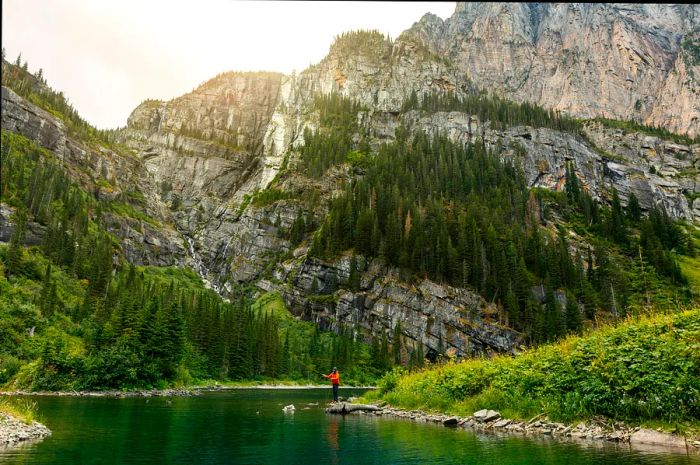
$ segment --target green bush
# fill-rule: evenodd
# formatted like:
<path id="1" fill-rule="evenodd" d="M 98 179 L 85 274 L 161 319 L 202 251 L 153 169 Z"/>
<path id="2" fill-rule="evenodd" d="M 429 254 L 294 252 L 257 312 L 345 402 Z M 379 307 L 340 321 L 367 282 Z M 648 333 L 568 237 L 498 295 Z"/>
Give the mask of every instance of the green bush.
<path id="1" fill-rule="evenodd" d="M 395 367 L 382 378 L 378 384 L 380 393 L 384 393 L 389 392 L 396 388 L 397 383 L 400 378 L 408 372 L 401 366 Z"/>
<path id="2" fill-rule="evenodd" d="M 476 359 L 429 368 L 420 372 L 400 377 L 392 372 L 381 381 L 383 398 L 396 405 L 408 408 L 430 408 L 468 415 L 481 408 L 497 409 L 508 417 L 525 418 L 543 412 L 553 419 L 567 421 L 598 415 L 624 420 L 661 420 L 670 422 L 700 419 L 700 308 L 676 314 L 652 317 L 614 327 L 606 328 L 585 337 L 570 337 L 560 343 L 543 346 L 515 357 L 501 356 L 490 359 Z"/>
<path id="3" fill-rule="evenodd" d="M 19 370 L 22 364 L 18 358 L 11 355 L 4 355 L 0 357 L 0 385 L 5 383 L 13 377 Z"/>

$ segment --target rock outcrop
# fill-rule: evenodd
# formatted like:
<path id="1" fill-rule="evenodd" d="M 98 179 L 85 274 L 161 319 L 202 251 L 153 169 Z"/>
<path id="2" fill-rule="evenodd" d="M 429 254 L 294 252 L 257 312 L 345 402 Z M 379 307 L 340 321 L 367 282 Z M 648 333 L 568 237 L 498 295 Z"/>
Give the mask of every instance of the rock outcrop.
<path id="1" fill-rule="evenodd" d="M 543 413 L 527 421 L 502 418 L 499 412 L 491 410 L 481 410 L 468 417 L 458 417 L 437 413 L 431 413 L 420 410 L 408 410 L 380 404 L 382 406 L 375 409 L 364 409 L 365 405 L 357 404 L 360 408 L 353 411 L 347 407 L 355 404 L 347 404 L 345 413 L 360 414 L 401 418 L 418 422 L 441 424 L 447 427 L 455 427 L 484 433 L 550 437 L 562 441 L 580 442 L 599 441 L 627 444 L 634 450 L 652 452 L 677 453 L 693 456 L 700 454 L 700 442 L 687 436 L 630 426 L 623 422 L 607 420 L 601 417 L 594 417 L 587 421 L 569 425 L 550 421 Z M 326 413 L 337 413 L 338 408 L 336 403 L 328 409 Z"/>
<path id="2" fill-rule="evenodd" d="M 229 72 L 220 75 L 203 84 L 190 93 L 167 102 L 148 100 L 135 109 L 128 119 L 127 128 L 120 133 L 119 140 L 134 149 L 164 193 L 172 192 L 185 199 L 198 199 L 204 196 L 213 196 L 224 199 L 235 198 L 240 200 L 243 195 L 263 186 L 254 179 L 252 185 L 246 183 L 259 169 L 264 148 L 263 141 L 279 97 L 282 75 L 277 73 L 249 73 Z"/>
<path id="3" fill-rule="evenodd" d="M 454 141 L 466 144 L 484 143 L 490 149 L 510 159 L 523 168 L 529 186 L 559 191 L 563 189 L 567 164 L 572 163 L 581 184 L 594 198 L 605 201 L 610 199 L 612 188 L 617 189 L 624 203 L 633 192 L 644 209 L 648 210 L 654 205 L 665 208 L 671 216 L 689 221 L 700 221 L 699 205 L 691 204 L 691 200 L 700 188 L 700 144 L 689 145 L 674 143 L 640 133 L 607 128 L 598 123 L 588 123 L 583 130 L 586 138 L 571 133 L 545 128 L 534 128 L 527 126 L 516 126 L 495 130 L 488 121 L 481 121 L 475 116 L 457 112 L 437 112 L 428 114 L 412 111 L 399 115 L 383 112 L 374 112 L 361 115 L 364 129 L 379 142 L 387 142 L 394 139 L 396 129 L 400 126 L 408 126 L 431 135 L 444 134 Z"/>
<path id="4" fill-rule="evenodd" d="M 403 34 L 425 45 L 432 53 L 449 58 L 460 71 L 477 86 L 518 101 L 528 101 L 585 118 L 600 116 L 621 119 L 632 119 L 695 136 L 700 131 L 697 64 L 692 58 L 697 42 L 697 29 L 700 25 L 700 7 L 689 5 L 459 2 L 452 17 L 444 21 L 433 15 L 426 15 Z"/>
<path id="5" fill-rule="evenodd" d="M 515 352 L 524 341 L 522 335 L 510 329 L 498 319 L 498 310 L 473 291 L 439 284 L 426 280 L 411 285 L 399 280 L 398 270 L 387 267 L 377 260 L 369 262 L 358 255 L 355 260 L 361 277 L 358 290 L 349 290 L 345 285 L 348 281 L 351 268 L 351 257 L 344 257 L 332 263 L 302 258 L 284 263 L 274 271 L 274 280 L 260 280 L 257 285 L 262 290 L 279 292 L 293 313 L 301 318 L 313 321 L 323 329 L 337 331 L 348 328 L 358 330 L 365 336 L 384 334 L 391 339 L 392 332 L 399 326 L 408 348 L 413 349 L 420 343 L 425 349 L 428 357 L 433 358 L 439 353 L 459 356 L 497 352 Z"/>
<path id="6" fill-rule="evenodd" d="M 106 229 L 121 239 L 122 250 L 127 258 L 135 264 L 166 265 L 183 265 L 186 253 L 181 236 L 169 225 L 169 211 L 159 199 L 152 178 L 147 176 L 142 164 L 132 154 L 120 153 L 100 145 L 87 143 L 72 135 L 61 120 L 24 99 L 8 88 L 1 87 L 2 128 L 22 135 L 55 156 L 73 180 L 101 200 L 129 202 L 129 193 L 138 193 L 139 203 L 138 208 L 151 219 L 151 223 L 135 218 L 106 213 Z M 7 207 L 1 207 L 0 212 L 1 238 L 10 238 L 13 226 L 9 218 L 13 211 Z M 44 230 L 41 225 L 30 223 L 27 244 L 40 245 Z"/>

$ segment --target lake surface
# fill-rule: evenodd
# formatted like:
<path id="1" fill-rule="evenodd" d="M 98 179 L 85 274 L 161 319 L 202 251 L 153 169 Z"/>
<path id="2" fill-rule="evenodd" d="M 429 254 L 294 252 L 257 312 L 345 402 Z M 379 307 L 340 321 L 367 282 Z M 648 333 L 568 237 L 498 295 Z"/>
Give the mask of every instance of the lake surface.
<path id="1" fill-rule="evenodd" d="M 53 436 L 41 442 L 12 450 L 0 451 L 0 463 L 19 464 L 247 464 L 477 464 L 481 465 L 536 464 L 699 464 L 700 458 L 683 455 L 634 451 L 628 447 L 600 442 L 582 445 L 538 438 L 476 434 L 470 431 L 398 419 L 360 415 L 338 416 L 325 414 L 323 408 L 330 399 L 330 389 L 288 390 L 247 389 L 205 393 L 199 397 L 183 398 L 132 398 L 36 397 L 40 415 L 53 432 Z M 358 395 L 362 390 L 340 389 L 343 396 Z M 295 404 L 295 414 L 284 414 L 282 406 Z"/>

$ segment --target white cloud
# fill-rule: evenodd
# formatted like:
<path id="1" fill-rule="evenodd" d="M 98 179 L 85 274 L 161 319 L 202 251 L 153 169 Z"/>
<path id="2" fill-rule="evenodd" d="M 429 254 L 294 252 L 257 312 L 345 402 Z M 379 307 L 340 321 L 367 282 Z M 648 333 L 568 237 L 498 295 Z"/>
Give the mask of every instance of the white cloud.
<path id="1" fill-rule="evenodd" d="M 255 2 L 241 1 L 121 0 L 116 2 L 97 0 L 5 0 L 2 4 L 2 41 L 11 62 L 20 51 L 32 71 L 42 68 L 50 85 L 66 95 L 84 118 L 99 127 L 123 126 L 131 110 L 146 98 L 169 99 L 189 91 L 204 81 L 225 70 L 268 70 L 289 73 L 293 70 L 300 71 L 324 57 L 334 37 L 342 32 L 355 29 L 376 29 L 395 38 L 428 11 L 445 18 L 454 12 L 455 2 Z"/>

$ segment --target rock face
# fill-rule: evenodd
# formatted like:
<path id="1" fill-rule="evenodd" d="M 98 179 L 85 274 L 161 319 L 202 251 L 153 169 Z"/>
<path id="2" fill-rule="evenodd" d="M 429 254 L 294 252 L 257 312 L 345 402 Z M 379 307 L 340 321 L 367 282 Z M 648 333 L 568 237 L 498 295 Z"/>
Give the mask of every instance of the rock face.
<path id="1" fill-rule="evenodd" d="M 59 159 L 71 177 L 85 189 L 104 201 L 123 199 L 128 192 L 137 192 L 143 194 L 142 210 L 154 219 L 154 225 L 138 219 L 106 213 L 106 229 L 122 240 L 122 249 L 126 257 L 135 264 L 166 265 L 184 265 L 185 251 L 181 237 L 172 227 L 168 227 L 168 209 L 159 201 L 151 178 L 146 176 L 142 164 L 132 156 L 121 154 L 101 146 L 95 146 L 85 143 L 70 135 L 64 123 L 54 116 L 22 98 L 8 88 L 2 87 L 2 128 L 22 135 L 49 151 Z M 11 237 L 13 225 L 9 218 L 13 211 L 6 207 L 0 207 L 0 240 Z M 41 225 L 30 223 L 26 242 L 31 245 L 41 244 L 44 229 Z"/>
<path id="2" fill-rule="evenodd" d="M 203 84 L 192 92 L 167 102 L 148 100 L 137 107 L 128 119 L 127 127 L 120 135 L 120 140 L 136 151 L 162 190 L 174 193 L 185 199 L 197 199 L 205 195 L 227 199 L 233 197 L 238 198 L 260 186 L 255 179 L 252 187 L 246 187 L 246 182 L 260 167 L 260 157 L 263 152 L 263 140 L 278 100 L 282 75 L 277 73 L 246 73 L 231 72 L 222 74 Z"/>
<path id="3" fill-rule="evenodd" d="M 655 445 L 671 447 L 677 447 L 685 449 L 688 446 L 684 437 L 674 436 L 654 430 L 642 428 L 632 434 L 631 435 L 629 440 L 631 444 L 640 444 Z"/>
<path id="4" fill-rule="evenodd" d="M 448 57 L 460 71 L 480 88 L 496 92 L 518 101 L 529 101 L 581 117 L 601 116 L 622 119 L 633 119 L 695 136 L 700 128 L 700 99 L 698 91 L 697 59 L 693 58 L 692 45 L 697 46 L 697 29 L 700 25 L 700 8 L 696 5 L 508 3 L 466 2 L 458 4 L 453 15 L 444 21 L 433 15 L 426 15 L 404 34 L 423 43 L 435 54 Z"/>
<path id="5" fill-rule="evenodd" d="M 393 331 L 399 324 L 407 346 L 414 349 L 419 343 L 425 347 L 429 358 L 441 353 L 453 355 L 481 354 L 493 352 L 514 352 L 523 341 L 521 335 L 496 320 L 497 309 L 489 305 L 477 294 L 468 290 L 434 283 L 426 280 L 411 286 L 398 280 L 398 271 L 384 266 L 378 261 L 368 262 L 358 255 L 358 269 L 361 273 L 359 290 L 353 291 L 341 288 L 348 281 L 351 267 L 351 259 L 346 256 L 331 264 L 309 258 L 282 264 L 274 273 L 275 282 L 263 280 L 257 284 L 262 290 L 280 292 L 292 312 L 304 319 L 312 320 L 323 329 L 338 331 L 344 328 L 359 329 L 364 336 L 384 334 L 390 339 Z"/>

